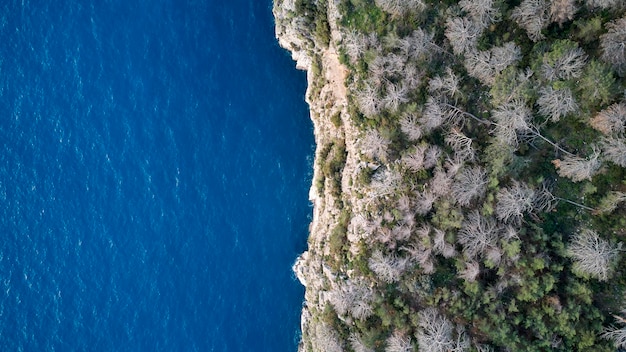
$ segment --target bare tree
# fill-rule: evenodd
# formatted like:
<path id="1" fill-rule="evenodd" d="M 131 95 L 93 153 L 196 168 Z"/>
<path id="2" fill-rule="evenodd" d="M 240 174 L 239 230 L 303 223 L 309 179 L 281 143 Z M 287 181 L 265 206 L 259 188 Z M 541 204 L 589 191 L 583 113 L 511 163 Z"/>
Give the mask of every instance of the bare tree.
<path id="1" fill-rule="evenodd" d="M 404 332 L 397 330 L 395 330 L 392 335 L 387 338 L 386 343 L 385 352 L 409 352 L 413 351 L 413 348 L 410 336 L 409 336 Z"/>
<path id="2" fill-rule="evenodd" d="M 496 266 L 500 264 L 502 256 L 502 251 L 499 247 L 493 246 L 488 248 L 486 252 L 485 259 L 492 264 Z"/>
<path id="3" fill-rule="evenodd" d="M 419 312 L 419 328 L 416 335 L 418 344 L 420 347 L 420 351 L 427 352 L 458 352 L 465 351 L 469 346 L 467 339 L 463 331 L 455 328 L 454 324 L 446 318 L 438 313 L 435 308 L 427 308 Z"/>
<path id="4" fill-rule="evenodd" d="M 550 7 L 549 13 L 551 22 L 555 22 L 561 25 L 565 22 L 572 20 L 574 16 L 578 9 L 577 5 L 575 0 L 552 0 Z"/>
<path id="5" fill-rule="evenodd" d="M 422 71 L 420 71 L 418 65 L 413 62 L 408 62 L 405 68 L 404 73 L 402 80 L 403 83 L 408 90 L 414 90 L 418 88 L 422 84 L 422 80 L 424 75 Z"/>
<path id="6" fill-rule="evenodd" d="M 353 64 L 357 62 L 363 55 L 366 49 L 367 45 L 367 40 L 365 36 L 355 30 L 349 32 L 344 35 L 342 43 L 347 55 L 349 56 L 350 60 Z"/>
<path id="7" fill-rule="evenodd" d="M 626 167 L 626 144 L 624 138 L 610 137 L 604 137 L 601 143 L 603 151 L 604 158 L 622 167 Z"/>
<path id="8" fill-rule="evenodd" d="M 339 315 L 344 316 L 348 314 L 352 315 L 355 319 L 364 320 L 373 314 L 372 303 L 374 296 L 372 288 L 368 286 L 365 282 L 358 280 L 346 280 L 339 286 L 329 292 L 329 300 Z"/>
<path id="9" fill-rule="evenodd" d="M 416 213 L 423 216 L 429 213 L 431 210 L 435 201 L 437 200 L 437 195 L 432 192 L 427 190 L 428 191 L 418 192 L 415 203 L 415 207 L 414 209 Z"/>
<path id="10" fill-rule="evenodd" d="M 449 193 L 452 182 L 452 178 L 455 174 L 450 174 L 444 171 L 440 166 L 435 169 L 434 176 L 429 180 L 428 187 L 431 192 L 437 196 L 441 196 L 445 195 Z"/>
<path id="11" fill-rule="evenodd" d="M 520 221 L 524 213 L 532 210 L 535 197 L 535 192 L 523 182 L 514 181 L 510 187 L 502 188 L 497 193 L 496 215 L 500 221 L 516 223 Z"/>
<path id="12" fill-rule="evenodd" d="M 377 171 L 372 177 L 372 180 L 368 194 L 369 197 L 374 198 L 396 193 L 402 184 L 402 175 L 397 168 L 385 168 L 381 171 Z"/>
<path id="13" fill-rule="evenodd" d="M 596 147 L 593 152 L 588 158 L 584 158 L 573 155 L 567 155 L 561 160 L 557 159 L 552 162 L 557 170 L 559 176 L 568 178 L 575 182 L 579 182 L 586 179 L 589 180 L 597 173 L 601 165 L 600 152 Z"/>
<path id="14" fill-rule="evenodd" d="M 458 240 L 463 246 L 463 251 L 468 258 L 476 258 L 477 256 L 485 254 L 489 248 L 496 246 L 498 238 L 498 233 L 496 225 L 492 219 L 488 219 L 480 215 L 477 211 L 470 212 L 462 225 L 462 226 L 458 234 Z"/>
<path id="15" fill-rule="evenodd" d="M 612 8 L 619 9 L 619 8 L 624 6 L 623 2 L 620 0 L 585 0 L 585 3 L 589 9 L 594 10 L 598 8 L 604 9 L 608 9 Z"/>
<path id="16" fill-rule="evenodd" d="M 323 322 L 316 322 L 313 330 L 309 340 L 310 340 L 314 351 L 341 352 L 343 351 L 342 343 L 338 333 L 334 328 L 327 324 Z"/>
<path id="17" fill-rule="evenodd" d="M 378 131 L 374 129 L 369 129 L 366 133 L 364 137 L 361 141 L 360 146 L 364 154 L 373 159 L 386 160 L 387 151 L 390 141 L 383 137 L 381 135 Z"/>
<path id="18" fill-rule="evenodd" d="M 499 73 L 508 67 L 515 64 L 522 58 L 520 46 L 519 48 L 513 41 L 505 43 L 501 46 L 494 47 L 489 50 L 491 53 L 491 64 L 494 70 Z"/>
<path id="19" fill-rule="evenodd" d="M 513 100 L 502 105 L 492 112 L 492 117 L 495 121 L 495 127 L 494 132 L 496 139 L 505 144 L 507 144 L 517 148 L 519 143 L 518 134 L 523 133 L 530 133 L 531 129 L 530 125 L 531 113 L 530 109 L 520 100 Z"/>
<path id="20" fill-rule="evenodd" d="M 600 46 L 602 50 L 602 59 L 613 66 L 618 72 L 623 73 L 626 68 L 626 17 L 624 17 L 606 24 L 606 28 L 608 29 L 607 33 L 600 36 Z"/>
<path id="21" fill-rule="evenodd" d="M 572 236 L 567 251 L 567 255 L 574 261 L 574 271 L 585 276 L 589 276 L 604 281 L 608 280 L 612 273 L 615 262 L 618 259 L 622 244 L 613 245 L 604 239 L 601 239 L 595 231 L 588 229 L 583 229 Z"/>
<path id="22" fill-rule="evenodd" d="M 447 20 L 445 26 L 446 26 L 445 35 L 448 39 L 453 49 L 453 51 L 456 55 L 460 55 L 477 50 L 476 49 L 477 41 L 483 30 L 467 17 L 454 17 Z"/>
<path id="23" fill-rule="evenodd" d="M 356 92 L 356 97 L 360 110 L 365 116 L 370 117 L 374 116 L 380 113 L 382 105 L 379 95 L 378 89 L 368 83 L 366 83 L 364 88 Z"/>
<path id="24" fill-rule="evenodd" d="M 452 199 L 462 206 L 467 206 L 474 200 L 483 196 L 486 190 L 487 180 L 487 173 L 482 167 L 476 166 L 478 167 L 471 167 L 465 168 L 455 176 L 451 189 Z"/>
<path id="25" fill-rule="evenodd" d="M 559 121 L 560 117 L 564 116 L 570 113 L 575 113 L 578 109 L 578 105 L 575 100 L 570 89 L 566 87 L 559 89 L 553 89 L 551 85 L 540 89 L 539 92 L 539 97 L 537 103 L 539 106 L 539 113 L 550 118 L 554 122 Z"/>
<path id="26" fill-rule="evenodd" d="M 422 125 L 425 131 L 429 132 L 439 127 L 444 123 L 445 119 L 443 107 L 432 97 L 428 97 L 428 98 L 424 106 L 424 110 L 422 116 Z"/>
<path id="27" fill-rule="evenodd" d="M 428 225 L 423 225 L 415 229 L 415 233 L 417 237 L 417 241 L 409 245 L 401 247 L 400 250 L 407 252 L 409 255 L 409 260 L 412 262 L 417 263 L 421 266 L 423 273 L 430 274 L 434 272 L 434 264 L 432 260 L 432 245 L 430 237 L 431 227 Z"/>
<path id="28" fill-rule="evenodd" d="M 443 77 L 437 76 L 431 79 L 428 84 L 428 88 L 431 93 L 438 93 L 450 98 L 455 98 L 461 94 L 459 86 L 459 80 L 455 73 L 453 72 L 451 68 L 447 67 L 446 69 L 446 73 Z"/>
<path id="29" fill-rule="evenodd" d="M 413 114 L 408 113 L 404 115 L 400 121 L 400 126 L 403 133 L 407 136 L 410 141 L 415 141 L 419 140 L 422 136 L 422 130 L 419 124 L 417 117 Z"/>
<path id="30" fill-rule="evenodd" d="M 497 73 L 493 68 L 490 61 L 491 59 L 491 51 L 476 51 L 466 54 L 466 59 L 464 63 L 466 69 L 471 76 L 476 78 L 486 85 L 490 86 L 494 83 L 495 77 Z"/>
<path id="31" fill-rule="evenodd" d="M 551 211 L 557 206 L 560 201 L 565 202 L 572 205 L 588 211 L 595 212 L 597 209 L 592 208 L 571 200 L 559 197 L 553 195 L 546 182 L 541 184 L 541 188 L 535 191 L 535 196 L 533 200 L 533 208 L 542 211 Z"/>
<path id="32" fill-rule="evenodd" d="M 405 269 L 407 262 L 405 259 L 398 258 L 395 254 L 384 255 L 380 250 L 376 250 L 371 256 L 368 261 L 368 266 L 377 276 L 381 280 L 387 283 L 392 283 L 398 281 Z"/>
<path id="33" fill-rule="evenodd" d="M 472 145 L 472 139 L 464 135 L 460 129 L 453 127 L 450 131 L 445 137 L 445 141 L 453 150 L 457 158 L 470 161 L 475 158 L 475 151 Z"/>
<path id="34" fill-rule="evenodd" d="M 426 4 L 421 0 L 375 0 L 375 4 L 382 9 L 387 12 L 394 16 L 399 17 L 411 11 L 420 11 L 426 8 Z"/>
<path id="35" fill-rule="evenodd" d="M 446 170 L 446 174 L 450 177 L 454 177 L 463 166 L 465 162 L 464 160 L 456 158 L 452 159 L 453 158 L 447 158 L 444 165 Z"/>
<path id="36" fill-rule="evenodd" d="M 412 148 L 402 157 L 401 161 L 410 171 L 414 172 L 418 172 L 424 169 L 424 163 L 425 153 L 428 147 L 425 145 L 419 145 L 413 148 Z"/>
<path id="37" fill-rule="evenodd" d="M 611 326 L 605 329 L 601 336 L 602 338 L 613 341 L 613 342 L 617 348 L 626 348 L 626 319 L 621 316 L 615 315 L 614 314 L 614 318 L 620 323 L 621 327 Z M 626 310 L 622 310 L 622 315 L 626 315 Z"/>
<path id="38" fill-rule="evenodd" d="M 493 352 L 493 348 L 490 346 L 488 345 L 478 344 L 473 347 L 475 347 L 477 352 Z"/>
<path id="39" fill-rule="evenodd" d="M 442 154 L 442 151 L 440 147 L 436 145 L 429 145 L 429 146 L 425 153 L 424 162 L 424 166 L 426 169 L 430 169 L 436 166 Z"/>
<path id="40" fill-rule="evenodd" d="M 598 207 L 598 211 L 602 213 L 606 213 L 607 214 L 612 212 L 618 207 L 620 203 L 626 202 L 626 193 L 618 191 L 612 191 L 602 198 Z"/>
<path id="41" fill-rule="evenodd" d="M 407 96 L 408 94 L 408 90 L 406 86 L 402 84 L 394 84 L 387 81 L 386 88 L 386 93 L 382 100 L 384 107 L 388 110 L 392 112 L 396 112 L 401 104 L 403 104 L 409 101 Z"/>
<path id="42" fill-rule="evenodd" d="M 392 230 L 392 234 L 396 241 L 404 241 L 408 239 L 410 237 L 411 233 L 411 227 L 403 224 L 403 225 L 394 226 Z"/>
<path id="43" fill-rule="evenodd" d="M 509 42 L 500 47 L 495 47 L 485 51 L 477 51 L 466 54 L 465 64 L 465 68 L 470 75 L 479 79 L 484 84 L 490 86 L 494 83 L 496 75 L 503 71 L 507 67 L 517 62 L 522 57 L 520 48 L 512 42 Z"/>
<path id="44" fill-rule="evenodd" d="M 580 77 L 585 66 L 587 57 L 582 48 L 576 47 L 567 50 L 557 59 L 553 63 L 548 62 L 548 58 L 544 57 L 543 63 L 541 67 L 542 73 L 547 79 L 551 81 L 559 79 L 568 79 Z"/>
<path id="45" fill-rule="evenodd" d="M 361 336 L 355 333 L 354 333 L 350 335 L 349 339 L 350 345 L 354 351 L 355 352 L 375 352 L 373 348 L 368 348 L 362 340 Z"/>
<path id="46" fill-rule="evenodd" d="M 445 231 L 438 229 L 434 229 L 433 244 L 432 248 L 434 253 L 442 255 L 446 258 L 450 258 L 456 255 L 456 251 L 453 245 L 445 241 Z"/>
<path id="47" fill-rule="evenodd" d="M 601 111 L 590 121 L 591 126 L 595 129 L 606 135 L 620 134 L 624 132 L 626 125 L 626 104 L 622 103 L 616 103 Z"/>
<path id="48" fill-rule="evenodd" d="M 521 50 L 514 42 L 509 42 L 500 47 L 495 47 L 486 51 L 477 51 L 466 54 L 465 67 L 470 75 L 478 79 L 484 84 L 490 86 L 495 82 L 495 77 L 506 68 L 520 60 L 521 56 Z"/>
<path id="49" fill-rule="evenodd" d="M 470 261 L 465 263 L 466 265 L 465 269 L 459 272 L 459 278 L 469 282 L 474 282 L 477 278 L 480 273 L 480 266 L 478 262 L 474 261 Z"/>
<path id="50" fill-rule="evenodd" d="M 428 60 L 430 55 L 433 50 L 439 51 L 440 49 L 433 41 L 433 35 L 420 28 L 413 31 L 410 35 L 401 39 L 398 47 L 401 51 L 402 55 L 413 60 L 420 60 L 424 59 Z"/>
<path id="51" fill-rule="evenodd" d="M 482 28 L 486 28 L 492 23 L 497 22 L 500 18 L 500 10 L 493 6 L 496 4 L 493 0 L 463 0 L 459 2 L 460 7 L 469 14 L 473 22 L 477 25 Z"/>
<path id="52" fill-rule="evenodd" d="M 523 0 L 520 5 L 513 9 L 511 17 L 519 26 L 526 30 L 529 38 L 535 42 L 544 38 L 540 31 L 548 25 L 548 7 L 545 0 Z"/>
<path id="53" fill-rule="evenodd" d="M 424 130 L 429 132 L 445 124 L 455 126 L 462 124 L 465 112 L 455 106 L 444 101 L 440 101 L 431 96 L 429 96 L 424 106 L 424 110 L 422 116 L 422 125 Z"/>

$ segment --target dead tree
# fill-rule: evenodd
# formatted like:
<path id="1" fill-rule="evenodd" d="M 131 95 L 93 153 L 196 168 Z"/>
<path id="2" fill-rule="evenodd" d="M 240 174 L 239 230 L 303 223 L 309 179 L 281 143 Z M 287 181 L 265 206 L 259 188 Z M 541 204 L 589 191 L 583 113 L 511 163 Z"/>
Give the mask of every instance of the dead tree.
<path id="1" fill-rule="evenodd" d="M 559 176 L 568 178 L 575 182 L 579 182 L 585 180 L 590 180 L 598 171 L 602 163 L 600 159 L 600 150 L 595 147 L 593 152 L 589 157 L 585 158 L 573 155 L 567 155 L 562 160 L 557 159 L 552 162 L 556 169 Z"/>
<path id="2" fill-rule="evenodd" d="M 626 167 L 626 144 L 624 138 L 612 137 L 605 137 L 601 142 L 603 153 L 604 158 L 622 167 Z"/>
<path id="3" fill-rule="evenodd" d="M 354 351 L 355 352 L 374 352 L 374 349 L 372 348 L 367 347 L 363 340 L 361 336 L 355 333 L 354 333 L 350 335 L 349 339 L 350 345 Z"/>
<path id="4" fill-rule="evenodd" d="M 541 32 L 548 24 L 549 17 L 548 14 L 548 7 L 545 0 L 523 0 L 520 5 L 513 9 L 511 17 L 519 26 L 526 30 L 529 38 L 535 42 L 544 38 L 543 34 Z"/>
<path id="5" fill-rule="evenodd" d="M 445 26 L 446 27 L 445 34 L 451 44 L 454 54 L 460 55 L 477 50 L 476 49 L 477 41 L 482 32 L 482 29 L 467 17 L 455 17 L 447 19 Z"/>
<path id="6" fill-rule="evenodd" d="M 425 153 L 428 148 L 426 145 L 420 145 L 413 148 L 406 154 L 402 157 L 401 161 L 410 171 L 414 172 L 418 172 L 425 169 L 424 164 Z"/>
<path id="7" fill-rule="evenodd" d="M 620 134 L 625 131 L 626 123 L 626 104 L 622 103 L 616 103 L 601 111 L 597 115 L 591 119 L 590 123 L 593 128 L 608 136 Z"/>
<path id="8" fill-rule="evenodd" d="M 371 256 L 368 261 L 368 266 L 376 275 L 380 280 L 389 283 L 397 282 L 400 278 L 405 269 L 407 262 L 404 258 L 400 258 L 393 254 L 385 255 L 377 249 Z"/>
<path id="9" fill-rule="evenodd" d="M 485 218 L 476 211 L 472 211 L 463 222 L 462 226 L 458 234 L 458 241 L 463 247 L 463 252 L 467 258 L 472 259 L 482 255 L 486 254 L 488 249 L 497 246 L 498 234 L 496 223 L 491 219 Z"/>
<path id="10" fill-rule="evenodd" d="M 400 126 L 403 133 L 407 136 L 410 141 L 418 141 L 422 136 L 422 129 L 419 124 L 417 117 L 413 114 L 405 114 L 400 121 Z"/>
<path id="11" fill-rule="evenodd" d="M 544 58 L 541 68 L 542 73 L 546 79 L 553 81 L 559 79 L 563 79 L 565 80 L 580 77 L 586 64 L 587 57 L 582 48 L 576 47 L 568 50 L 552 63 L 549 63 L 547 57 Z"/>
<path id="12" fill-rule="evenodd" d="M 392 335 L 387 338 L 386 343 L 385 352 L 409 352 L 413 351 L 413 347 L 411 339 L 406 333 L 396 330 L 395 330 Z"/>
<path id="13" fill-rule="evenodd" d="M 446 69 L 446 74 L 442 77 L 436 76 L 431 79 L 428 84 L 428 90 L 432 93 L 437 93 L 444 96 L 452 99 L 456 98 L 461 94 L 459 86 L 459 79 L 453 71 L 448 66 Z"/>
<path id="14" fill-rule="evenodd" d="M 487 28 L 491 24 L 500 20 L 501 15 L 499 9 L 494 6 L 495 4 L 494 0 L 461 0 L 459 4 L 462 10 L 466 11 L 469 15 L 474 23 L 481 28 Z"/>
<path id="15" fill-rule="evenodd" d="M 310 331 L 309 339 L 313 348 L 313 350 L 317 351 L 336 352 L 343 352 L 342 342 L 337 331 L 331 326 L 324 322 L 315 322 L 313 331 Z"/>
<path id="16" fill-rule="evenodd" d="M 421 0 L 375 0 L 375 4 L 382 9 L 387 12 L 396 17 L 400 17 L 407 13 L 411 11 L 420 11 L 426 8 L 426 4 Z"/>
<path id="17" fill-rule="evenodd" d="M 471 204 L 471 202 L 482 197 L 486 191 L 487 179 L 487 173 L 482 167 L 476 166 L 478 167 L 470 167 L 462 169 L 455 177 L 451 189 L 451 195 L 453 200 L 461 206 L 467 206 Z"/>
<path id="18" fill-rule="evenodd" d="M 475 159 L 475 151 L 472 145 L 472 139 L 463 134 L 461 130 L 455 127 L 454 126 L 446 136 L 445 139 L 446 144 L 451 147 L 454 152 L 456 157 L 462 160 L 470 161 Z"/>
<path id="19" fill-rule="evenodd" d="M 613 66 L 619 73 L 624 73 L 626 66 L 626 17 L 610 22 L 605 26 L 608 30 L 607 33 L 600 36 L 600 46 L 602 50 L 602 59 Z"/>
<path id="20" fill-rule="evenodd" d="M 365 155 L 373 159 L 384 161 L 386 160 L 387 151 L 390 141 L 383 137 L 377 130 L 372 129 L 367 131 L 364 137 L 361 141 L 361 149 Z"/>
<path id="21" fill-rule="evenodd" d="M 521 59 L 521 50 L 514 42 L 508 42 L 502 46 L 492 48 L 486 51 L 476 51 L 466 54 L 465 67 L 470 75 L 478 79 L 484 84 L 490 86 L 495 82 L 495 76 L 501 72 L 509 66 L 514 64 Z"/>
<path id="22" fill-rule="evenodd" d="M 614 315 L 614 317 L 618 322 L 621 327 L 611 326 L 605 329 L 601 336 L 601 337 L 605 339 L 610 340 L 614 343 L 616 348 L 626 348 L 626 318 L 622 317 L 626 315 L 626 310 L 622 310 L 622 316 Z"/>
<path id="23" fill-rule="evenodd" d="M 524 213 L 532 211 L 535 197 L 535 193 L 534 190 L 527 186 L 525 183 L 514 181 L 510 187 L 501 188 L 496 195 L 497 201 L 495 213 L 498 219 L 507 223 L 519 223 Z"/>
<path id="24" fill-rule="evenodd" d="M 492 117 L 495 122 L 495 127 L 494 132 L 496 139 L 503 143 L 517 148 L 519 144 L 518 134 L 527 134 L 531 132 L 530 122 L 531 116 L 531 111 L 522 100 L 514 100 L 504 104 L 492 111 Z"/>
<path id="25" fill-rule="evenodd" d="M 578 9 L 577 5 L 575 0 L 552 0 L 550 7 L 549 14 L 551 22 L 559 23 L 557 24 L 561 25 L 568 21 L 573 20 L 574 16 Z"/>
<path id="26" fill-rule="evenodd" d="M 470 261 L 465 263 L 466 266 L 465 269 L 459 272 L 459 278 L 469 282 L 474 282 L 477 278 L 480 273 L 480 265 L 478 262 L 474 261 Z"/>
<path id="27" fill-rule="evenodd" d="M 578 105 L 575 100 L 570 89 L 566 87 L 559 89 L 554 89 L 550 86 L 540 88 L 537 103 L 539 106 L 539 113 L 549 118 L 554 122 L 558 122 L 560 118 L 568 114 L 576 112 L 578 109 Z"/>
<path id="28" fill-rule="evenodd" d="M 440 315 L 435 308 L 427 308 L 419 312 L 419 328 L 416 335 L 418 344 L 420 347 L 420 351 L 429 352 L 459 352 L 466 351 L 469 347 L 469 342 L 464 332 L 460 329 L 455 328 L 454 324 L 444 316 Z"/>
<path id="29" fill-rule="evenodd" d="M 364 88 L 356 92 L 356 99 L 361 112 L 367 117 L 371 117 L 376 115 L 380 113 L 382 106 L 380 96 L 377 88 L 368 83 L 366 83 Z"/>
<path id="30" fill-rule="evenodd" d="M 622 0 L 585 0 L 585 3 L 589 9 L 594 10 L 599 8 L 602 9 L 608 9 L 613 8 L 617 9 L 621 6 L 624 6 Z"/>
<path id="31" fill-rule="evenodd" d="M 608 280 L 612 273 L 615 262 L 619 257 L 622 244 L 613 245 L 607 241 L 599 237 L 595 231 L 588 229 L 583 229 L 572 236 L 570 243 L 567 249 L 567 255 L 574 261 L 573 270 L 584 276 L 589 276 L 604 281 Z"/>

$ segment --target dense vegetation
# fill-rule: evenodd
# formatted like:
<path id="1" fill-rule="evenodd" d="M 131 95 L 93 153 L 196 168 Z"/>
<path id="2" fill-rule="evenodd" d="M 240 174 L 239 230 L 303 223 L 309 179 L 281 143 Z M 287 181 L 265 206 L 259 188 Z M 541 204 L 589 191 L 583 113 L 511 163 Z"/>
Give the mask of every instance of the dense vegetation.
<path id="1" fill-rule="evenodd" d="M 358 205 L 345 200 L 336 229 L 330 234 L 327 261 L 338 279 L 327 288 L 324 310 L 311 312 L 319 327 L 303 336 L 308 350 L 387 351 L 615 351 L 617 347 L 626 348 L 626 264 L 622 247 L 626 234 L 626 7 L 622 0 L 461 0 L 338 0 L 342 38 L 335 44 L 348 71 L 349 117 L 361 132 L 359 157 L 364 165 L 353 182 L 360 192 Z M 343 141 L 338 141 L 324 148 L 318 189 L 331 186 L 339 199 L 346 151 Z M 331 43 L 325 1 L 299 0 L 295 3 L 315 25 L 318 42 Z"/>

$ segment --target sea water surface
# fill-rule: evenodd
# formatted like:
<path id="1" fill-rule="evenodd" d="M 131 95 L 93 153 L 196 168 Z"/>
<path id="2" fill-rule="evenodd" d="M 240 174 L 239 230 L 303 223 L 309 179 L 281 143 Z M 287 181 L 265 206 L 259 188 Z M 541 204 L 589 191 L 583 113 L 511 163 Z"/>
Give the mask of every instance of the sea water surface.
<path id="1" fill-rule="evenodd" d="M 60 0 L 56 1 L 6 0 L 0 6 L 0 351 L 296 351 L 299 334 L 299 315 L 304 292 L 289 269 L 299 252 L 305 249 L 310 210 L 307 195 L 311 177 L 313 136 L 304 99 L 305 77 L 275 42 L 270 0 Z"/>

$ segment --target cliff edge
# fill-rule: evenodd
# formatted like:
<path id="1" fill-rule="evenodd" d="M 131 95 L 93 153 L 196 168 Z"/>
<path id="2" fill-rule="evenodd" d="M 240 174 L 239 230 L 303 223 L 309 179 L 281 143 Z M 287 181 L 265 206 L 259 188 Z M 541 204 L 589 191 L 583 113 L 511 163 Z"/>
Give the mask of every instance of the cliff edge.
<path id="1" fill-rule="evenodd" d="M 626 239 L 626 35 L 626 4 L 615 0 L 532 0 L 510 1 L 484 0 L 441 1 L 429 0 L 274 0 L 276 39 L 290 52 L 299 69 L 307 70 L 307 96 L 316 142 L 313 182 L 309 196 L 314 206 L 307 251 L 298 258 L 292 269 L 306 289 L 301 321 L 301 351 L 613 351 L 619 347 L 626 348 L 626 262 L 622 244 Z"/>

